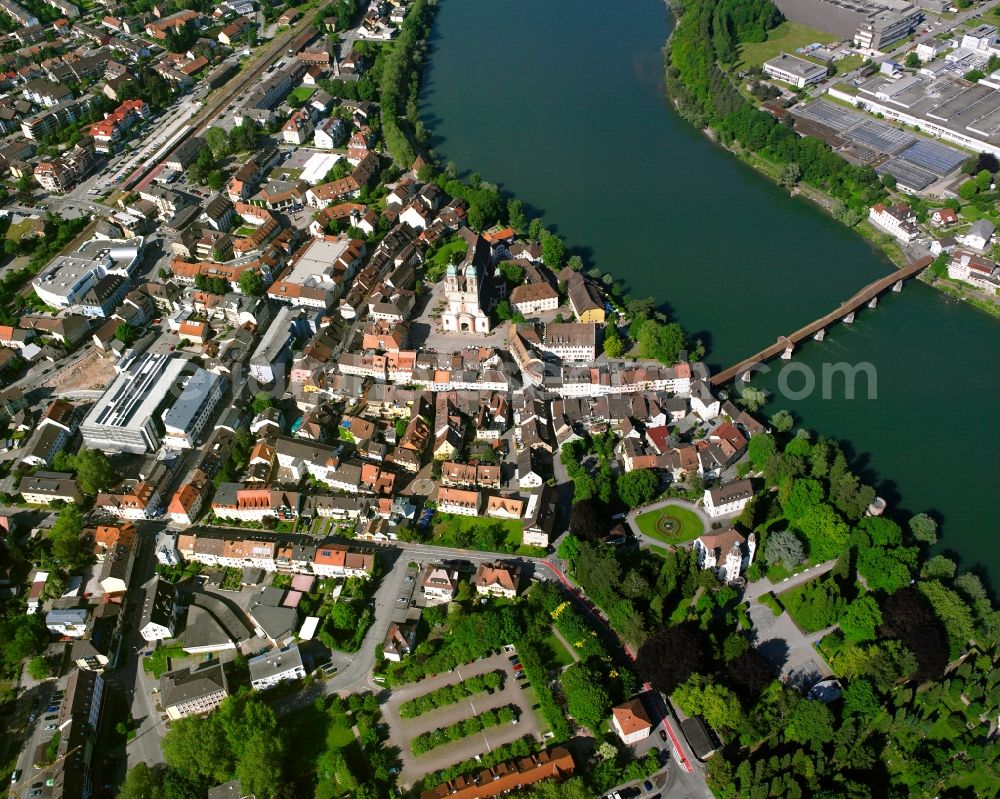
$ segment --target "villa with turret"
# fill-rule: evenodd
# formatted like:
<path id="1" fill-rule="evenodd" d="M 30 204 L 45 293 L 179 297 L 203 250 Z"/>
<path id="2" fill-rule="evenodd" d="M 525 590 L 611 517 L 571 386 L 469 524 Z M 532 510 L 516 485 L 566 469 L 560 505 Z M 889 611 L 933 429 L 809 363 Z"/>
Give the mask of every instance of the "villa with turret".
<path id="1" fill-rule="evenodd" d="M 752 564 L 756 548 L 756 538 L 752 532 L 747 538 L 731 527 L 703 535 L 695 540 L 694 545 L 699 568 L 715 570 L 720 580 L 729 583 L 735 581 Z"/>

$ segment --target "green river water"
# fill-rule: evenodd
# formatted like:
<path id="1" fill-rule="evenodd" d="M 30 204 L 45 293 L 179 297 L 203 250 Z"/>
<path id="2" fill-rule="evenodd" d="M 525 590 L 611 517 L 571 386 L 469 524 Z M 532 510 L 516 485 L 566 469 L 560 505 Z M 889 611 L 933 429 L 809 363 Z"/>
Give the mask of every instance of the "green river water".
<path id="1" fill-rule="evenodd" d="M 421 108 L 438 156 L 520 198 L 589 263 L 620 278 L 634 296 L 654 295 L 663 308 L 708 345 L 707 362 L 714 368 L 728 366 L 834 308 L 861 287 L 892 269 L 891 264 L 853 233 L 804 200 L 795 199 L 707 139 L 671 111 L 662 93 L 662 50 L 671 22 L 663 1 L 635 0 L 616 5 L 596 0 L 503 0 L 442 0 L 435 22 Z M 899 295 L 883 296 L 877 309 L 861 311 L 854 325 L 832 327 L 824 342 L 809 343 L 795 354 L 795 368 L 808 367 L 820 383 L 824 363 L 871 363 L 877 376 L 877 399 L 869 399 L 864 379 L 857 381 L 861 399 L 845 399 L 842 379 L 826 399 L 818 389 L 804 399 L 778 396 L 780 362 L 771 363 L 774 372 L 753 382 L 776 393 L 768 410 L 789 408 L 800 425 L 843 441 L 866 477 L 896 510 L 933 512 L 943 525 L 939 549 L 959 556 L 962 567 L 978 566 L 996 587 L 1000 578 L 1000 529 L 984 501 L 1000 479 L 1000 417 L 997 413 L 1000 324 L 914 280 Z M 803 384 L 798 375 L 787 381 L 795 390 Z"/>

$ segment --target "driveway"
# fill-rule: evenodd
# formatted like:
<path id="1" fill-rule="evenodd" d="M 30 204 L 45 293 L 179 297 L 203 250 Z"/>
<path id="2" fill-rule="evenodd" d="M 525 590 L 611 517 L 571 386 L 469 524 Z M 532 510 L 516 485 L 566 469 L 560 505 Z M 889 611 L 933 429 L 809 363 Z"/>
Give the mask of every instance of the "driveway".
<path id="1" fill-rule="evenodd" d="M 756 603 L 750 603 L 749 614 L 754 629 L 753 644 L 760 654 L 780 671 L 780 677 L 783 682 L 805 688 L 833 673 L 814 647 L 814 641 L 818 640 L 816 634 L 808 636 L 799 629 L 786 611 L 776 617 L 769 607 Z"/>
<path id="2" fill-rule="evenodd" d="M 382 709 L 390 729 L 389 744 L 398 748 L 402 766 L 399 778 L 402 785 L 408 786 L 423 775 L 469 759 L 527 735 L 541 739 L 540 730 L 529 701 L 515 675 L 506 654 L 499 654 L 457 668 L 452 672 L 425 679 L 394 691 Z M 400 719 L 399 708 L 403 702 L 446 685 L 457 683 L 474 676 L 497 670 L 505 671 L 504 687 L 492 694 L 482 693 L 412 719 Z M 519 724 L 503 724 L 432 750 L 419 756 L 412 754 L 411 743 L 417 735 L 454 724 L 487 711 L 513 704 L 520 708 Z"/>

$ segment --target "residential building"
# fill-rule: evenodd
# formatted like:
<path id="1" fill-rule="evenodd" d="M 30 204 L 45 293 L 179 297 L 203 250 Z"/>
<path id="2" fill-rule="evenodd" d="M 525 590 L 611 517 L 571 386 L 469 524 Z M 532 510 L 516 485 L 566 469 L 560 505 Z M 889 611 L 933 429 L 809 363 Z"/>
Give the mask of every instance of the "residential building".
<path id="1" fill-rule="evenodd" d="M 458 586 L 459 578 L 457 570 L 450 570 L 442 565 L 427 563 L 420 578 L 420 588 L 427 605 L 433 605 L 451 602 L 454 598 Z"/>
<path id="2" fill-rule="evenodd" d="M 544 325 L 544 336 L 537 345 L 538 349 L 552 354 L 564 361 L 576 361 L 593 362 L 597 354 L 597 325 L 593 323 L 566 323 L 552 322 Z"/>
<path id="3" fill-rule="evenodd" d="M 479 595 L 500 596 L 511 599 L 517 596 L 521 580 L 521 568 L 516 564 L 508 564 L 496 559 L 492 564 L 486 563 L 479 563 L 473 581 L 473 585 Z"/>
<path id="4" fill-rule="evenodd" d="M 54 609 L 46 614 L 45 621 L 46 627 L 52 632 L 57 635 L 73 638 L 82 638 L 86 633 L 90 614 L 88 609 L 84 607 L 76 608 Z"/>
<path id="5" fill-rule="evenodd" d="M 756 546 L 756 537 L 752 532 L 746 537 L 731 527 L 703 535 L 694 541 L 694 546 L 699 568 L 714 570 L 719 579 L 727 583 L 734 582 L 753 562 Z"/>
<path id="6" fill-rule="evenodd" d="M 980 289 L 993 292 L 1000 289 L 1000 267 L 994 262 L 986 258 L 967 251 L 957 250 L 952 255 L 948 262 L 948 277 L 966 282 Z"/>
<path id="7" fill-rule="evenodd" d="M 160 681 L 160 703 L 171 720 L 178 720 L 188 716 L 208 713 L 217 708 L 228 695 L 227 682 L 222 664 L 215 660 L 202 663 L 195 668 L 186 667 L 163 674 Z"/>
<path id="8" fill-rule="evenodd" d="M 260 691 L 273 687 L 284 681 L 292 681 L 304 678 L 306 674 L 299 648 L 297 644 L 292 644 L 284 648 L 271 650 L 248 660 L 252 689 Z"/>
<path id="9" fill-rule="evenodd" d="M 147 641 L 156 641 L 173 638 L 175 634 L 177 616 L 176 599 L 176 589 L 172 584 L 162 579 L 158 576 L 154 576 L 144 587 L 145 597 L 138 627 L 141 637 Z"/>
<path id="10" fill-rule="evenodd" d="M 915 213 L 906 204 L 899 204 L 888 206 L 880 203 L 871 207 L 869 213 L 869 221 L 876 226 L 903 242 L 912 242 L 919 234 Z"/>
<path id="11" fill-rule="evenodd" d="M 575 764 L 569 752 L 564 747 L 557 747 L 531 755 L 502 763 L 473 774 L 460 776 L 420 793 L 420 799 L 485 799 L 518 791 L 543 780 L 550 779 L 560 781 L 573 777 L 575 770 Z"/>
<path id="12" fill-rule="evenodd" d="M 704 510 L 713 518 L 740 513 L 752 498 L 754 494 L 753 486 L 750 480 L 745 479 L 722 484 L 711 489 L 707 489 L 704 494 Z"/>
<path id="13" fill-rule="evenodd" d="M 516 286 L 511 292 L 510 303 L 514 310 L 526 317 L 543 311 L 558 309 L 560 300 L 558 292 L 548 283 L 543 281 Z"/>
<path id="14" fill-rule="evenodd" d="M 184 380 L 181 395 L 163 416 L 163 423 L 165 432 L 164 441 L 166 445 L 184 449 L 193 448 L 207 425 L 214 416 L 215 410 L 222 396 L 224 380 L 218 375 L 197 367 L 194 374 Z"/>
<path id="15" fill-rule="evenodd" d="M 648 737 L 655 726 L 640 697 L 636 697 L 618 706 L 612 708 L 612 725 L 614 730 L 625 745 L 630 746 Z"/>
<path id="16" fill-rule="evenodd" d="M 960 239 L 961 243 L 967 247 L 981 252 L 984 251 L 989 244 L 995 231 L 994 225 L 988 219 L 980 219 L 973 223 L 970 227 Z"/>
<path id="17" fill-rule="evenodd" d="M 407 622 L 391 622 L 381 648 L 385 659 L 394 662 L 400 662 L 402 658 L 412 653 L 416 645 L 417 627 L 415 622 L 405 621 Z"/>
<path id="18" fill-rule="evenodd" d="M 69 504 L 82 502 L 82 497 L 75 480 L 71 474 L 59 472 L 40 471 L 23 477 L 18 487 L 18 491 L 25 502 L 39 505 L 48 505 L 57 500 Z"/>
<path id="19" fill-rule="evenodd" d="M 438 507 L 438 512 L 469 516 L 478 516 L 481 503 L 481 497 L 477 491 L 473 491 L 442 487 L 438 493 Z"/>

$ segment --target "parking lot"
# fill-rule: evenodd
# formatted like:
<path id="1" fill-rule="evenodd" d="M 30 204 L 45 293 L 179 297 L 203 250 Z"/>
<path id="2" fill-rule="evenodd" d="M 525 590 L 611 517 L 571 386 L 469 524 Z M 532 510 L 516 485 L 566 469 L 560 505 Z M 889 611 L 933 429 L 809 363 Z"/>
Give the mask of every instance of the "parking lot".
<path id="1" fill-rule="evenodd" d="M 525 681 L 515 679 L 516 673 L 510 659 L 510 653 L 501 653 L 455 669 L 451 672 L 434 676 L 395 690 L 383 708 L 384 716 L 390 727 L 389 746 L 398 747 L 402 766 L 399 777 L 401 785 L 408 786 L 423 775 L 477 756 L 527 735 L 540 739 L 541 735 L 537 720 L 523 688 Z M 471 677 L 502 669 L 505 675 L 504 686 L 492 694 L 483 693 L 437 709 L 413 719 L 400 719 L 399 708 L 403 702 L 444 686 L 460 682 Z M 517 705 L 520 713 L 518 724 L 504 724 L 434 749 L 419 756 L 412 754 L 411 743 L 416 736 L 507 705 Z"/>

